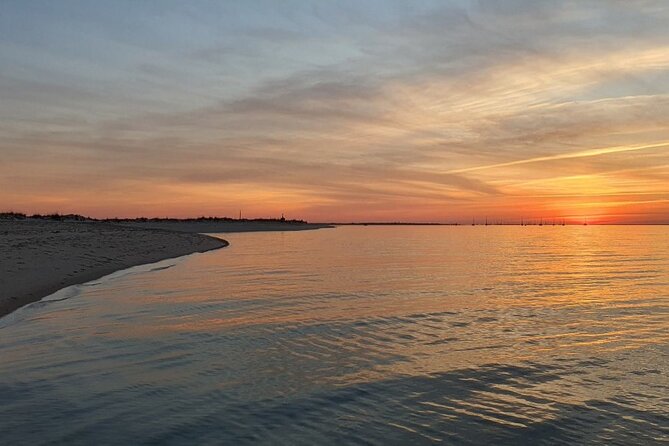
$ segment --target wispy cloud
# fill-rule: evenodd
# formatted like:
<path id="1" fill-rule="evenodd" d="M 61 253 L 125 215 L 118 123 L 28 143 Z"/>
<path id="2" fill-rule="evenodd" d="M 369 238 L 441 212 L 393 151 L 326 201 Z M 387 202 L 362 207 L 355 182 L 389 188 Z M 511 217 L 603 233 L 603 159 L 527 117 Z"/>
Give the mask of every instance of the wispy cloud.
<path id="1" fill-rule="evenodd" d="M 591 212 L 633 216 L 635 202 L 654 219 L 669 212 L 663 197 L 665 169 L 652 168 L 669 164 L 669 56 L 668 7 L 660 1 L 617 2 L 472 1 L 440 2 L 302 2 L 290 11 L 268 2 L 169 4 L 127 4 L 127 8 L 99 6 L 72 11 L 11 3 L 0 20 L 0 124 L 0 184 L 3 206 L 109 214 L 150 212 L 160 214 L 226 213 L 243 208 L 261 215 L 287 210 L 312 219 L 393 219 L 393 214 L 416 220 L 468 220 L 474 215 L 516 216 L 518 209 L 538 215 L 574 215 L 592 205 Z"/>
<path id="2" fill-rule="evenodd" d="M 454 174 L 506 167 L 539 162 L 587 157 L 598 156 L 616 153 L 655 149 L 669 149 L 669 142 L 664 142 L 656 144 L 635 146 L 627 146 L 609 147 L 585 150 L 576 152 L 557 154 L 557 155 L 537 157 L 525 159 L 502 163 L 453 170 L 449 172 Z"/>

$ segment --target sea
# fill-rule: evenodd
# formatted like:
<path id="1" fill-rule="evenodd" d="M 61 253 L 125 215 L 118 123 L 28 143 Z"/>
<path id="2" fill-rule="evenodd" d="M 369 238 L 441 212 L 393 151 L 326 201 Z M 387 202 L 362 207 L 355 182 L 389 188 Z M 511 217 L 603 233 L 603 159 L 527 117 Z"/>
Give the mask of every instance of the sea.
<path id="1" fill-rule="evenodd" d="M 392 445 L 435 444 L 458 445 L 669 445 L 669 226 L 543 226 L 344 226 L 314 231 L 218 234 L 230 242 L 230 247 L 122 271 L 96 281 L 71 287 L 0 319 L 0 445 L 145 444 L 149 445 L 328 444 Z"/>

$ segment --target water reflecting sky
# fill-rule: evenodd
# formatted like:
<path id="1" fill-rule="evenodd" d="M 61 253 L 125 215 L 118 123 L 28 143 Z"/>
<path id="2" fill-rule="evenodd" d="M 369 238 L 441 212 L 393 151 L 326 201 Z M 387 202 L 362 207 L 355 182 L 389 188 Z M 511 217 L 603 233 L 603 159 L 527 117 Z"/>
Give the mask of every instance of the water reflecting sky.
<path id="1" fill-rule="evenodd" d="M 659 444 L 669 441 L 669 233 L 660 226 L 494 227 L 350 227 L 299 233 L 225 234 L 232 246 L 93 283 L 61 296 L 67 299 L 34 305 L 0 322 L 0 434 L 6 444 L 88 444 L 100 440 L 106 443 L 185 444 L 258 443 L 282 444 L 347 443 L 547 444 L 568 443 L 619 444 Z"/>

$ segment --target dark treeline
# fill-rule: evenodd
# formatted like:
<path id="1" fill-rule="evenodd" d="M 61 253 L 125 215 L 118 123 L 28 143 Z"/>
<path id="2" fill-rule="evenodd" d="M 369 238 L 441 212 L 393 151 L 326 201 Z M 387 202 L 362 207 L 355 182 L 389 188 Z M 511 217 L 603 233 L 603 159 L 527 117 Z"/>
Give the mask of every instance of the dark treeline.
<path id="1" fill-rule="evenodd" d="M 126 218 L 116 218 L 98 219 L 77 214 L 61 214 L 57 213 L 49 214 L 38 214 L 28 215 L 24 213 L 14 212 L 0 212 L 0 220 L 24 220 L 29 219 L 63 221 L 88 221 L 111 222 L 121 223 L 124 222 L 261 222 L 301 224 L 307 224 L 307 221 L 298 219 L 272 218 L 238 219 L 227 217 L 204 216 L 193 218 L 148 217 Z"/>
<path id="2" fill-rule="evenodd" d="M 285 219 L 284 217 L 278 218 L 255 218 L 251 219 L 247 218 L 215 217 L 209 216 L 202 216 L 195 218 L 181 218 L 159 217 L 149 218 L 145 217 L 131 218 L 115 218 L 102 220 L 102 221 L 117 222 L 267 222 L 276 223 L 307 224 L 307 221 L 298 219 Z"/>
<path id="3" fill-rule="evenodd" d="M 0 212 L 0 220 L 18 220 L 35 219 L 44 220 L 67 221 L 97 221 L 96 219 L 76 214 L 60 214 L 56 213 L 50 214 L 38 214 L 28 215 L 23 213 L 13 212 Z"/>

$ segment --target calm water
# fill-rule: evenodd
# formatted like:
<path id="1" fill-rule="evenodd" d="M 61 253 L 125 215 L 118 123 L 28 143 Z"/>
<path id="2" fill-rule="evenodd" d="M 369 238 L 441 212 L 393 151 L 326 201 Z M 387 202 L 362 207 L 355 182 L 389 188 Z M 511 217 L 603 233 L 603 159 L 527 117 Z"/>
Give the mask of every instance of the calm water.
<path id="1" fill-rule="evenodd" d="M 117 444 L 419 444 L 669 444 L 669 227 L 578 227 L 349 227 L 301 233 L 227 234 L 230 248 L 169 262 L 68 291 L 0 321 L 0 444 L 94 444 L 97 440 Z"/>

